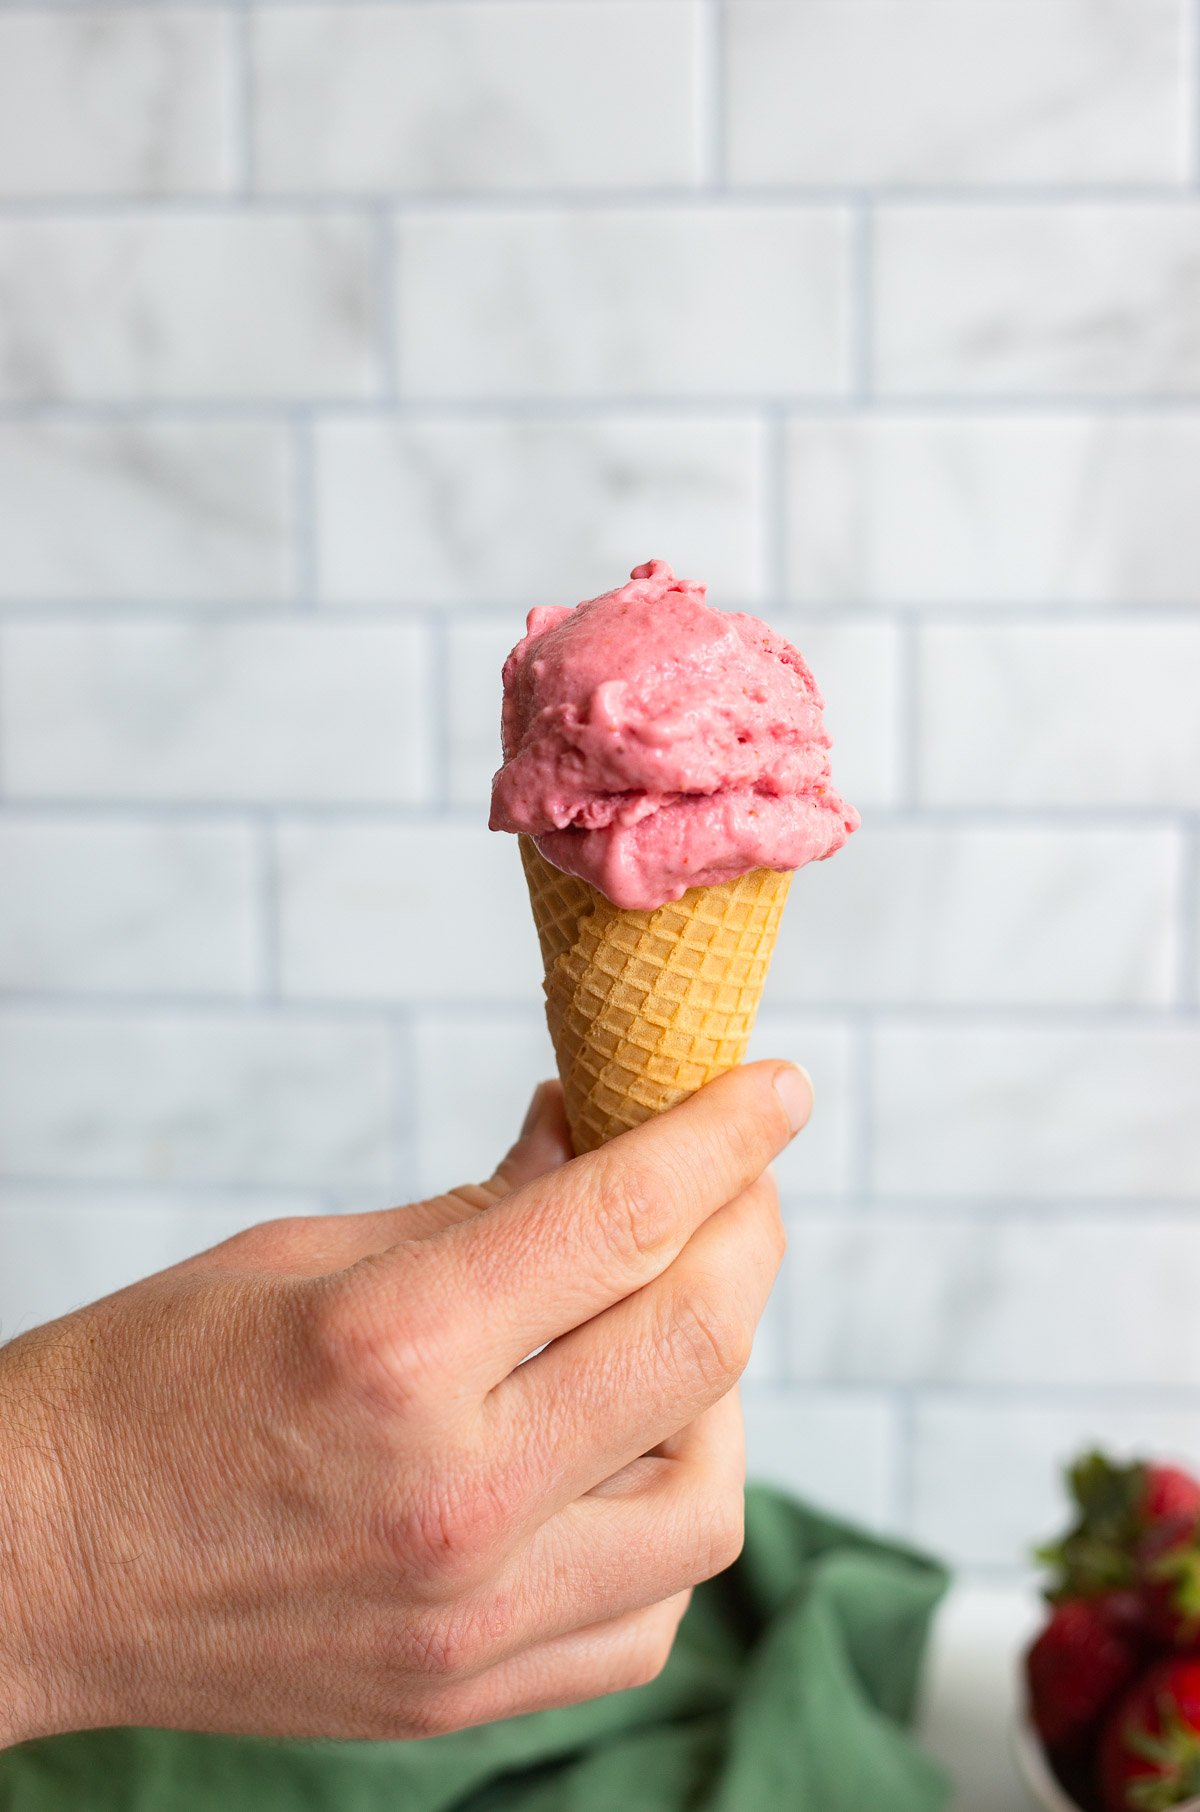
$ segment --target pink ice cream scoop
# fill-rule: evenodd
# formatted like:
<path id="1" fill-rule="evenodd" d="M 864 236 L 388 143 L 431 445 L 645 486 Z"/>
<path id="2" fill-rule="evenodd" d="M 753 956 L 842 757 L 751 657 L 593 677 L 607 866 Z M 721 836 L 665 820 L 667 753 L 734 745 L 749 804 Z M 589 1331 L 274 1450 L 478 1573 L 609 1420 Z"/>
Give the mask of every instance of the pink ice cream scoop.
<path id="1" fill-rule="evenodd" d="M 490 828 L 530 834 L 549 863 L 592 884 L 620 908 L 654 909 L 694 886 L 720 884 L 759 867 L 788 871 L 835 852 L 859 824 L 858 814 L 832 788 L 821 694 L 797 649 L 753 616 L 721 612 L 707 605 L 704 585 L 676 579 L 665 561 L 635 567 L 628 584 L 575 607 L 536 608 L 503 669 L 502 765 L 493 782 Z"/>

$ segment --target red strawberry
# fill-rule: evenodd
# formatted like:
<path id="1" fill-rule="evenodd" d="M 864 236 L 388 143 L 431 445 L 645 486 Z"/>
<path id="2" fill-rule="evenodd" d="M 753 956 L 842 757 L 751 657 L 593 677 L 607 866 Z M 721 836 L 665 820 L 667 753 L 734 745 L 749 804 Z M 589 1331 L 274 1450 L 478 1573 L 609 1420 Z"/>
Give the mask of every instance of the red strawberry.
<path id="1" fill-rule="evenodd" d="M 1195 1513 L 1167 1518 L 1149 1529 L 1138 1550 L 1138 1570 L 1141 1596 L 1150 1635 L 1159 1643 L 1172 1648 L 1195 1648 L 1200 1645 L 1200 1518 Z"/>
<path id="2" fill-rule="evenodd" d="M 1141 1678 L 1113 1713 L 1106 1728 L 1100 1749 L 1099 1774 L 1105 1812 L 1165 1812 L 1200 1794 L 1200 1657 L 1189 1656 L 1158 1662 Z"/>
<path id="3" fill-rule="evenodd" d="M 1162 1520 L 1184 1514 L 1200 1518 L 1200 1483 L 1178 1468 L 1140 1462 L 1119 1465 L 1096 1451 L 1083 1457 L 1069 1470 L 1068 1484 L 1076 1509 L 1076 1521 L 1062 1540 L 1040 1550 L 1038 1557 L 1056 1573 L 1047 1594 L 1054 1602 L 1134 1586 L 1137 1579 L 1137 1552 L 1150 1527 Z"/>
<path id="4" fill-rule="evenodd" d="M 1144 1517 L 1153 1522 L 1170 1518 L 1187 1517 L 1195 1521 L 1200 1515 L 1200 1483 L 1188 1473 L 1177 1467 L 1148 1464 L 1145 1468 L 1145 1477 L 1142 1509 Z"/>
<path id="5" fill-rule="evenodd" d="M 1047 1750 L 1060 1752 L 1082 1744 L 1111 1704 L 1133 1682 L 1141 1662 L 1141 1651 L 1135 1629 L 1130 1628 L 1127 1594 L 1111 1594 L 1106 1597 L 1066 1601 L 1054 1607 L 1049 1621 L 1026 1654 L 1026 1673 L 1032 1721 Z"/>

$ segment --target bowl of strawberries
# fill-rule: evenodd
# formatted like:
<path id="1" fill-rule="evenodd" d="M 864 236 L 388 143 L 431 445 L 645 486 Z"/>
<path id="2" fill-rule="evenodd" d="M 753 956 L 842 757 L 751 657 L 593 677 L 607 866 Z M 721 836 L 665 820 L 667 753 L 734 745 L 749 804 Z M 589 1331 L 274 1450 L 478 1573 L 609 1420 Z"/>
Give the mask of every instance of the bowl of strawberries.
<path id="1" fill-rule="evenodd" d="M 1034 1804 L 1061 1812 L 1200 1812 L 1200 1480 L 1178 1467 L 1139 1460 L 1121 1464 L 1096 1451 L 1083 1456 L 1067 1473 L 1075 1520 L 1062 1539 L 1038 1551 L 1048 1572 L 1046 1620 L 1024 1658 L 1026 1713 L 1016 1733 L 1016 1758 Z"/>

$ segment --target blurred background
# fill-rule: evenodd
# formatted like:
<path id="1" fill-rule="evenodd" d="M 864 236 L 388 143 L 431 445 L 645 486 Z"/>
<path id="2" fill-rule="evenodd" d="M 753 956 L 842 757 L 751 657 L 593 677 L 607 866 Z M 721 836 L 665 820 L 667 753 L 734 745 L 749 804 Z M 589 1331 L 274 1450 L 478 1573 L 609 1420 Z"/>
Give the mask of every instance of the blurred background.
<path id="1" fill-rule="evenodd" d="M 1055 1515 L 1054 1468 L 1088 1439 L 1200 1458 L 1200 20 L 1192 0 L 401 0 L 388 4 L 24 5 L 0 2 L 0 1064 L 0 1333 L 8 1335 L 267 1215 L 389 1204 L 491 1171 L 549 1058 L 538 959 L 514 843 L 484 828 L 498 739 L 499 667 L 530 606 L 584 599 L 655 555 L 796 638 L 826 691 L 837 784 L 864 812 L 861 834 L 794 885 L 757 1049 L 805 1061 L 818 1086 L 815 1123 L 780 1165 L 792 1246 L 745 1392 L 756 1470 L 935 1548 L 981 1579 L 1011 1574 Z"/>

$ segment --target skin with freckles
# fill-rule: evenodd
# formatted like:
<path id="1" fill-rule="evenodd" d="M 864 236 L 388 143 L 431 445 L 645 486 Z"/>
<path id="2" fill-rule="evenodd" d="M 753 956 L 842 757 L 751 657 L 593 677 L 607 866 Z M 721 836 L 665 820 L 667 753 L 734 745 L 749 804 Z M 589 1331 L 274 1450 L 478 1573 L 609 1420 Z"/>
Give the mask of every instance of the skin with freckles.
<path id="1" fill-rule="evenodd" d="M 742 1440 L 735 1386 L 784 1249 L 770 1162 L 808 1117 L 808 1078 L 788 1065 L 761 1062 L 730 1073 L 664 1116 L 572 1161 L 557 1084 L 542 1085 L 521 1138 L 489 1183 L 381 1214 L 280 1220 L 257 1228 L 0 1348 L 0 1745 L 75 1728 L 140 1725 L 279 1735 L 392 1738 L 428 1735 L 642 1684 L 662 1668 L 693 1585 L 732 1562 L 741 1544 Z"/>

